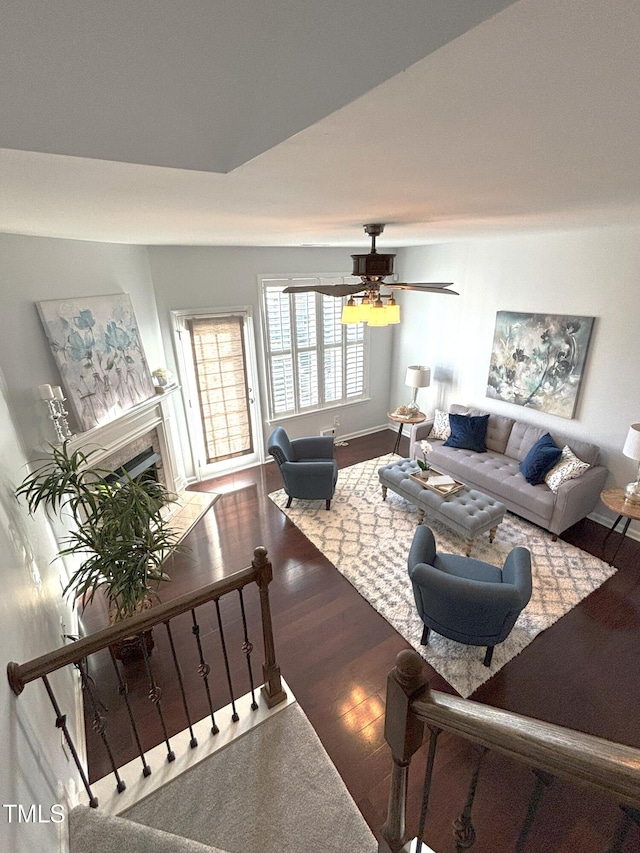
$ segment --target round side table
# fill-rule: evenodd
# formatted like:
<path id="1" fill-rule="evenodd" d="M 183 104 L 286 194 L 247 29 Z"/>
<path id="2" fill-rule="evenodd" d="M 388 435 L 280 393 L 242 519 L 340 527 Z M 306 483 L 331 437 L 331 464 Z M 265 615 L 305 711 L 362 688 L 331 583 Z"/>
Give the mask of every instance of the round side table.
<path id="1" fill-rule="evenodd" d="M 390 420 L 399 424 L 398 430 L 393 450 L 393 454 L 398 454 L 399 450 L 400 440 L 402 436 L 403 428 L 405 424 L 413 425 L 414 424 L 420 423 L 426 420 L 426 414 L 419 412 L 411 416 L 402 416 L 389 412 L 388 413 L 388 417 Z"/>
<path id="2" fill-rule="evenodd" d="M 606 543 L 609 537 L 615 530 L 622 517 L 626 518 L 622 533 L 622 536 L 608 565 L 613 565 L 621 544 L 626 534 L 631 521 L 634 520 L 640 520 L 640 504 L 629 503 L 624 500 L 624 491 L 620 488 L 611 488 L 601 492 L 600 499 L 605 506 L 618 514 L 616 519 L 611 528 L 606 535 L 604 539 L 602 548 L 603 560 L 604 556 Z"/>

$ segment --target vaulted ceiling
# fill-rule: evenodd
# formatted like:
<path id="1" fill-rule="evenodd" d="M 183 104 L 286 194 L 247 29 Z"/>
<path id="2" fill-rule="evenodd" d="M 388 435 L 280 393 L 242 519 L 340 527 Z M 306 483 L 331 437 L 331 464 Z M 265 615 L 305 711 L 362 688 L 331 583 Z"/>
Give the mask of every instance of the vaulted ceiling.
<path id="1" fill-rule="evenodd" d="M 304 0 L 163 0 L 135 3 L 124 0 L 23 0 L 3 4 L 0 42 L 0 231 L 127 243 L 225 245 L 367 245 L 363 222 L 386 221 L 385 245 L 411 245 L 521 229 L 639 221 L 640 193 L 637 141 L 640 131 L 640 4 L 633 0 L 324 0 L 320 3 Z"/>

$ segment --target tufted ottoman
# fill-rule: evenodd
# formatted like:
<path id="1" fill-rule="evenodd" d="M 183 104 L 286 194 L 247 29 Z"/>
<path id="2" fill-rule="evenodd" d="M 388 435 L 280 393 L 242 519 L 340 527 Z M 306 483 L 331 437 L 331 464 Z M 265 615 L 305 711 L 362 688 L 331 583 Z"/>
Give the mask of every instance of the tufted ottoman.
<path id="1" fill-rule="evenodd" d="M 426 514 L 428 518 L 435 519 L 466 539 L 466 556 L 470 555 L 474 538 L 488 531 L 490 543 L 493 541 L 497 527 L 503 519 L 506 511 L 505 505 L 477 490 L 465 487 L 454 494 L 447 496 L 440 495 L 409 478 L 409 474 L 416 474 L 419 470 L 417 463 L 410 459 L 400 459 L 379 468 L 378 474 L 382 489 L 382 499 L 386 499 L 387 489 L 390 489 L 417 507 L 419 512 L 418 519 L 421 524 Z"/>

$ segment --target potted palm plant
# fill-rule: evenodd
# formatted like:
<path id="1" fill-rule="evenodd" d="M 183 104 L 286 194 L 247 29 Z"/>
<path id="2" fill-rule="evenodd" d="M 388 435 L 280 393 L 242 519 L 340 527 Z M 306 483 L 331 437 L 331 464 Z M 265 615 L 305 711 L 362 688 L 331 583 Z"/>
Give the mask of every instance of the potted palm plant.
<path id="1" fill-rule="evenodd" d="M 17 496 L 24 499 L 31 514 L 42 505 L 49 514 L 55 513 L 70 527 L 58 553 L 59 557 L 72 556 L 81 558 L 80 565 L 72 574 L 63 592 L 81 600 L 83 608 L 92 602 L 99 589 L 106 595 L 110 623 L 126 619 L 149 606 L 157 596 L 158 584 L 170 580 L 163 567 L 166 558 L 178 548 L 179 533 L 172 529 L 163 508 L 177 497 L 154 479 L 131 478 L 128 474 L 93 466 L 90 461 L 99 451 L 71 451 L 66 442 L 60 446 L 52 446 L 51 452 L 18 487 Z M 137 640 L 127 641 L 114 652 L 124 658 L 139 645 Z M 152 640 L 147 639 L 147 647 L 152 647 Z"/>

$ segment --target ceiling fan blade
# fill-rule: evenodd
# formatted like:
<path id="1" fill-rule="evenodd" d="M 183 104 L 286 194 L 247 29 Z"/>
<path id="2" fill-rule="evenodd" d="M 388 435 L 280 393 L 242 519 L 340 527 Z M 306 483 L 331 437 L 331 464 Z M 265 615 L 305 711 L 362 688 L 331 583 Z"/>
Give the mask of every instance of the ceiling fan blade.
<path id="1" fill-rule="evenodd" d="M 437 293 L 449 295 L 459 295 L 458 292 L 446 289 L 452 286 L 453 282 L 445 283 L 406 283 L 396 282 L 390 283 L 384 282 L 384 286 L 388 288 L 412 291 Z"/>
<path id="2" fill-rule="evenodd" d="M 293 293 L 318 292 L 324 295 L 340 298 L 345 296 L 359 293 L 365 290 L 363 284 L 338 284 L 336 285 L 310 285 L 290 286 L 284 289 L 283 293 Z"/>

